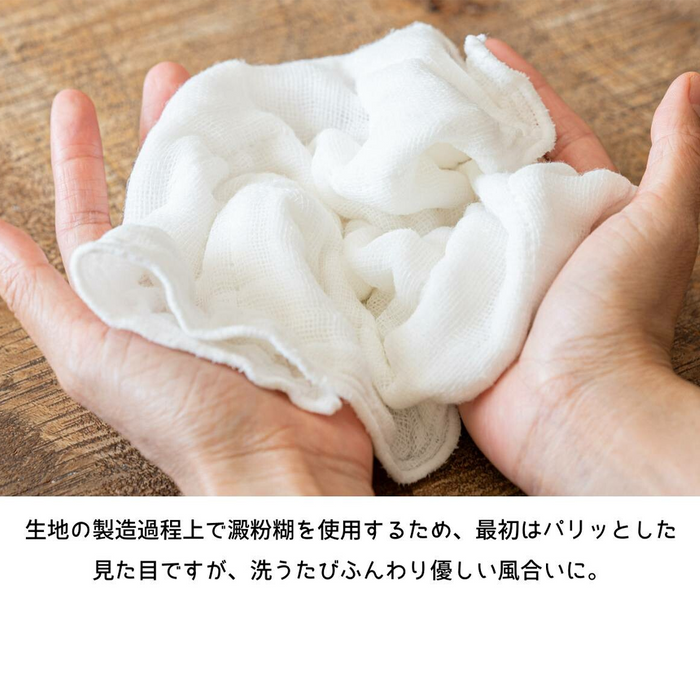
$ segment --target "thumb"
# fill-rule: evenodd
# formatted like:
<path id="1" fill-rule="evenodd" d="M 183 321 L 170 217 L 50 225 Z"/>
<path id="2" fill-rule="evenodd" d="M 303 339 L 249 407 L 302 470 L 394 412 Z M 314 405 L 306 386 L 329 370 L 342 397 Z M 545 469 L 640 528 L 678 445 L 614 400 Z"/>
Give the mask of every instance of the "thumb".
<path id="1" fill-rule="evenodd" d="M 612 225 L 619 230 L 621 242 L 632 255 L 625 256 L 628 266 L 632 266 L 626 278 L 635 284 L 629 299 L 636 299 L 646 325 L 664 340 L 664 346 L 669 344 L 692 272 L 698 248 L 698 219 L 700 212 L 700 73 L 686 73 L 677 78 L 671 85 L 656 111 L 651 128 L 652 144 L 645 173 L 636 196 Z"/>
<path id="2" fill-rule="evenodd" d="M 646 172 L 640 185 L 640 195 L 651 193 L 661 198 L 671 213 L 683 215 L 696 224 L 700 210 L 700 73 L 686 73 L 677 78 L 671 85 L 655 113 L 651 129 L 652 147 L 650 151 Z"/>

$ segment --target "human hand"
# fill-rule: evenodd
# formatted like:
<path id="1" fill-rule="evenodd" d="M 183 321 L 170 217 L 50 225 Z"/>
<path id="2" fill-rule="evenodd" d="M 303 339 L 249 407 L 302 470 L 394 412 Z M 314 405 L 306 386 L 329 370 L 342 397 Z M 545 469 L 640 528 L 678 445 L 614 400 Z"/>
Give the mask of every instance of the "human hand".
<path id="1" fill-rule="evenodd" d="M 188 494 L 371 494 L 372 446 L 365 429 L 347 404 L 332 417 L 298 410 L 283 394 L 257 388 L 233 369 L 154 344 L 132 333 L 107 327 L 84 304 L 27 234 L 0 220 L 0 294 L 44 354 L 66 392 L 119 431 Z M 51 118 L 52 161 L 56 195 L 56 235 L 66 271 L 74 248 L 111 230 L 102 148 L 96 112 L 89 98 L 77 91 L 67 89 L 55 98 Z M 141 140 L 156 122 L 168 100 L 189 75 L 179 64 L 162 63 L 150 71 L 145 80 L 141 119 Z"/>
<path id="2" fill-rule="evenodd" d="M 652 144 L 647 169 L 634 200 L 621 212 L 607 220 L 588 237 L 569 260 L 544 298 L 520 357 L 487 392 L 459 408 L 470 434 L 496 467 L 528 493 L 595 494 L 628 493 L 700 493 L 700 389 L 674 375 L 669 358 L 674 329 L 697 254 L 700 199 L 700 75 L 688 73 L 678 78 L 671 86 L 654 116 L 651 132 Z M 489 39 L 488 46 L 497 57 L 529 76 L 555 121 L 558 139 L 550 159 L 567 163 L 580 171 L 614 167 L 597 138 L 554 92 L 536 70 L 504 43 Z"/>

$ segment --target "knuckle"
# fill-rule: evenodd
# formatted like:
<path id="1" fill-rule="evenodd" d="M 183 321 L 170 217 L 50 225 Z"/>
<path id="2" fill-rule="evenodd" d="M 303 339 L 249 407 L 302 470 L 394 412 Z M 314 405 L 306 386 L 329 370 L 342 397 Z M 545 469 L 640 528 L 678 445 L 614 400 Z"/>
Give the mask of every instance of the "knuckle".
<path id="1" fill-rule="evenodd" d="M 695 232 L 697 228 L 697 220 L 691 210 L 687 208 L 680 208 L 673 205 L 673 193 L 661 186 L 653 190 L 648 190 L 639 193 L 635 201 L 635 207 L 627 213 L 625 221 L 634 234 L 638 236 L 642 234 L 651 235 L 657 239 L 660 245 L 668 245 L 670 240 L 680 240 Z"/>
<path id="2" fill-rule="evenodd" d="M 109 225 L 109 218 L 102 210 L 94 209 L 77 209 L 71 211 L 66 224 L 69 229 L 80 229 L 86 227 L 101 226 L 105 226 Z"/>
<path id="3" fill-rule="evenodd" d="M 2 295 L 10 311 L 25 325 L 32 315 L 39 311 L 35 306 L 42 302 L 35 291 L 39 285 L 38 277 L 42 268 L 49 263 L 40 262 L 33 264 L 14 262 L 7 265 L 0 270 L 0 277 L 2 289 Z M 63 360 L 66 356 L 62 353 L 56 356 L 52 353 L 52 366 L 55 372 L 59 384 L 66 394 L 79 401 L 82 394 L 82 384 L 79 374 L 69 361 L 67 365 Z M 66 357 L 70 358 L 72 353 L 68 353 Z"/>
<path id="4" fill-rule="evenodd" d="M 693 127 L 686 126 L 682 126 L 669 133 L 661 135 L 655 140 L 653 150 L 656 151 L 654 159 L 671 158 L 686 160 L 696 165 L 700 166 L 700 130 Z"/>
<path id="5" fill-rule="evenodd" d="M 17 317 L 24 305 L 30 303 L 32 291 L 35 287 L 36 270 L 36 266 L 28 266 L 23 263 L 15 262 L 8 265 L 3 268 L 1 273 L 2 281 L 2 295 L 10 311 Z"/>
<path id="6" fill-rule="evenodd" d="M 60 368 L 62 369 L 55 370 L 58 382 L 61 388 L 66 394 L 79 403 L 82 403 L 82 383 L 77 375 L 69 368 Z"/>
<path id="7" fill-rule="evenodd" d="M 563 129 L 561 133 L 557 135 L 557 142 L 553 151 L 553 155 L 556 159 L 562 157 L 565 152 L 570 151 L 572 147 L 576 146 L 584 142 L 597 141 L 597 138 L 591 130 L 584 124 L 575 123 L 571 127 Z"/>
<path id="8" fill-rule="evenodd" d="M 57 209 L 61 212 L 59 227 L 61 233 L 67 230 L 79 229 L 83 227 L 109 227 L 110 221 L 106 196 L 99 196 L 96 200 L 95 193 L 99 187 L 98 183 L 85 182 L 81 184 L 73 183 L 66 187 L 66 191 L 57 197 Z"/>
<path id="9" fill-rule="evenodd" d="M 94 384 L 94 379 L 90 376 L 87 370 L 87 363 L 81 361 L 84 355 L 80 347 L 71 347 L 75 344 L 69 341 L 67 351 L 62 358 L 60 366 L 55 369 L 59 383 L 64 392 L 81 405 L 85 406 L 89 397 L 89 387 Z"/>
<path id="10" fill-rule="evenodd" d="M 89 387 L 93 385 L 92 379 L 86 374 L 84 363 L 78 361 L 76 355 L 72 350 L 63 358 L 59 367 L 54 368 L 56 373 L 59 384 L 65 393 L 78 403 L 86 407 L 89 400 Z"/>
<path id="11" fill-rule="evenodd" d="M 101 163 L 103 160 L 103 153 L 100 145 L 93 142 L 88 142 L 84 143 L 73 143 L 63 146 L 56 155 L 56 161 L 59 166 L 64 167 L 87 162 L 94 161 Z"/>

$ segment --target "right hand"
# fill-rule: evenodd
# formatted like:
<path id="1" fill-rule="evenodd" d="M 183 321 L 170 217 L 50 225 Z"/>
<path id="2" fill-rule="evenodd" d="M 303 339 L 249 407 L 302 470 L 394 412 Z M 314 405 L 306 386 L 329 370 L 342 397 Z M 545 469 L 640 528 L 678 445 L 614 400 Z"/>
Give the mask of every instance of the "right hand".
<path id="1" fill-rule="evenodd" d="M 499 470 L 528 493 L 587 494 L 700 493 L 700 389 L 676 376 L 669 361 L 674 329 L 697 254 L 700 201 L 700 75 L 687 73 L 675 80 L 655 113 L 651 132 L 652 146 L 646 172 L 634 199 L 624 210 L 608 219 L 585 240 L 563 268 L 542 302 L 520 356 L 489 390 L 459 408 L 471 436 Z M 530 77 L 556 124 L 558 140 L 550 159 L 565 162 L 581 172 L 614 166 L 593 132 L 570 110 L 534 68 L 501 41 L 489 40 L 489 48 L 502 60 Z"/>

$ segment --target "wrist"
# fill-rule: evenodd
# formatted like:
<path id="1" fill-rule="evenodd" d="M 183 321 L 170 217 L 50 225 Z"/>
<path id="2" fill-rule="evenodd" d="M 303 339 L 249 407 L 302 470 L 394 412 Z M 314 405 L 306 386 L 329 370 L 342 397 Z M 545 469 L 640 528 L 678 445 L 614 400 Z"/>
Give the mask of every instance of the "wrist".
<path id="1" fill-rule="evenodd" d="M 371 481 L 372 461 L 371 454 L 359 459 L 315 451 L 311 448 L 294 444 L 282 444 L 243 454 L 216 450 L 194 450 L 187 457 L 179 479 L 175 479 L 182 492 L 187 495 L 226 495 L 230 496 L 271 495 L 305 496 L 314 495 L 372 495 Z"/>
<path id="2" fill-rule="evenodd" d="M 609 372 L 601 372 L 592 377 L 571 379 L 565 392 L 550 392 L 521 465 L 523 472 L 538 475 L 532 490 L 536 492 L 579 495 L 628 494 L 644 495 L 700 492 L 699 473 L 694 467 L 700 453 L 700 389 L 676 376 L 669 367 L 659 363 L 641 363 L 620 366 Z"/>
<path id="3" fill-rule="evenodd" d="M 637 431 L 638 449 L 646 459 L 646 468 L 643 475 L 652 493 L 668 495 L 683 495 L 700 494 L 700 407 L 700 388 L 670 372 L 659 391 L 652 397 L 647 409 L 640 415 L 636 425 Z"/>

